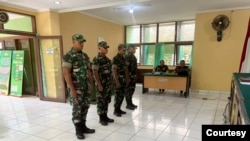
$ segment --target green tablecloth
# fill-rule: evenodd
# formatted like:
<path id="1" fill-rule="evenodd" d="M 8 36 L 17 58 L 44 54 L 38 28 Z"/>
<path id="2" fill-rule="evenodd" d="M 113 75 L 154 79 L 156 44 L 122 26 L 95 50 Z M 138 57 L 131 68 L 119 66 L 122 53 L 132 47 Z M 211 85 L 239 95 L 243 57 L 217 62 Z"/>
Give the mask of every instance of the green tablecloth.
<path id="1" fill-rule="evenodd" d="M 234 80 L 235 80 L 237 85 L 238 85 L 241 95 L 244 100 L 250 100 L 250 85 L 244 85 L 240 83 L 239 78 L 242 77 L 250 77 L 250 73 L 234 73 L 233 76 L 234 76 Z"/>
<path id="2" fill-rule="evenodd" d="M 245 108 L 241 109 L 244 111 L 242 111 L 244 115 L 240 115 L 243 117 L 244 117 L 246 122 L 249 122 L 250 112 L 250 85 L 241 84 L 239 78 L 242 77 L 250 77 L 250 73 L 233 73 L 234 81 L 236 84 L 239 90 L 238 94 L 240 98 L 240 105 Z M 248 117 L 245 117 L 246 116 Z"/>

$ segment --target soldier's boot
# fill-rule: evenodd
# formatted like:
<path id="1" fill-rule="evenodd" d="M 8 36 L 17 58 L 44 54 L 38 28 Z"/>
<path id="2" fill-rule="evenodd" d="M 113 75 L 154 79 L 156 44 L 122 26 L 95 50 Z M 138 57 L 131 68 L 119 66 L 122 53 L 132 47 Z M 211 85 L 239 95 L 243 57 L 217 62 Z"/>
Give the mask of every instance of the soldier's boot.
<path id="1" fill-rule="evenodd" d="M 107 115 L 107 113 L 104 114 L 105 121 L 109 123 L 113 123 L 114 121 L 114 119 L 110 119 Z"/>
<path id="2" fill-rule="evenodd" d="M 126 97 L 126 102 L 127 104 L 126 109 L 133 110 L 136 108 L 132 105 L 132 100 L 131 100 L 127 98 Z"/>
<path id="3" fill-rule="evenodd" d="M 131 105 L 135 108 L 137 108 L 137 105 L 133 104 L 132 99 L 131 101 Z"/>
<path id="4" fill-rule="evenodd" d="M 122 108 L 119 108 L 118 110 L 118 112 L 121 114 L 126 114 L 126 112 L 120 109 Z"/>
<path id="5" fill-rule="evenodd" d="M 74 123 L 75 128 L 76 132 L 76 137 L 79 139 L 84 139 L 85 137 L 83 133 L 83 129 L 81 123 L 81 122 L 77 123 Z"/>
<path id="6" fill-rule="evenodd" d="M 82 125 L 83 130 L 82 128 L 83 132 L 84 133 L 88 133 L 86 134 L 95 133 L 95 129 L 91 129 L 86 126 L 86 120 L 83 120 Z"/>
<path id="7" fill-rule="evenodd" d="M 100 114 L 99 116 L 100 120 L 99 119 L 100 124 L 102 124 L 104 126 L 108 125 L 108 123 L 105 119 L 105 115 L 104 114 Z"/>
<path id="8" fill-rule="evenodd" d="M 116 117 L 121 117 L 121 112 L 120 114 L 119 108 L 115 108 L 114 113 L 114 115 L 118 116 Z"/>

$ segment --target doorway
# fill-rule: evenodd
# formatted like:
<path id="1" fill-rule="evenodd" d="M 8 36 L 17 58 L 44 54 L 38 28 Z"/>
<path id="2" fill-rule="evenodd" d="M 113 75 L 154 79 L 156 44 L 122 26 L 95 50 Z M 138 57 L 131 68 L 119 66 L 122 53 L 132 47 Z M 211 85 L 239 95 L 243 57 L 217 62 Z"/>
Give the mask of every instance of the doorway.
<path id="1" fill-rule="evenodd" d="M 22 50 L 24 51 L 24 55 L 23 74 L 23 81 L 22 94 L 25 95 L 37 95 L 38 91 L 37 81 L 36 64 L 34 49 L 34 39 L 30 37 L 22 36 L 9 36 L 6 34 L 7 36 L 1 35 L 0 39 L 1 45 L 1 50 Z"/>

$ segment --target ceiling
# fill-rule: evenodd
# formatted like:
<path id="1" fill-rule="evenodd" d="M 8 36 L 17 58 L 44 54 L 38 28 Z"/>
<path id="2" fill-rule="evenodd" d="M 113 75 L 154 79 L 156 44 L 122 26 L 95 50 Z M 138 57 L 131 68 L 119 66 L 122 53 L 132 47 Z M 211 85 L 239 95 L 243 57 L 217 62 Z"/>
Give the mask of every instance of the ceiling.
<path id="1" fill-rule="evenodd" d="M 55 0 L 0 0 L 0 4 L 13 7 L 31 11 L 36 12 L 49 11 L 47 10 L 54 11 L 59 13 L 72 12 L 80 12 L 92 16 L 115 23 L 123 25 L 131 25 L 140 24 L 161 22 L 174 21 L 194 19 L 197 12 L 206 12 L 213 11 L 243 9 L 250 8 L 250 0 L 58 0 L 62 4 L 54 4 Z M 129 13 L 129 8 L 133 8 L 133 13 Z"/>

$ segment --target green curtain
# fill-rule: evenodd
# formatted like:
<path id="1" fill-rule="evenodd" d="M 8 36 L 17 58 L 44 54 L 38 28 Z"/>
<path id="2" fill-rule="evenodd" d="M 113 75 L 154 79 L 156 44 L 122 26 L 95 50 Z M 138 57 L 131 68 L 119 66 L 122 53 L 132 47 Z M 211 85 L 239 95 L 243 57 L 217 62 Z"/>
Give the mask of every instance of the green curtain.
<path id="1" fill-rule="evenodd" d="M 143 48 L 143 61 L 144 65 L 147 65 L 149 61 L 148 58 L 149 60 L 148 55 L 148 45 L 144 45 Z"/>
<path id="2" fill-rule="evenodd" d="M 164 59 L 165 45 L 162 43 L 157 43 L 156 46 L 154 60 L 153 68 L 154 68 L 158 65 L 160 64 L 160 60 L 163 60 Z"/>

